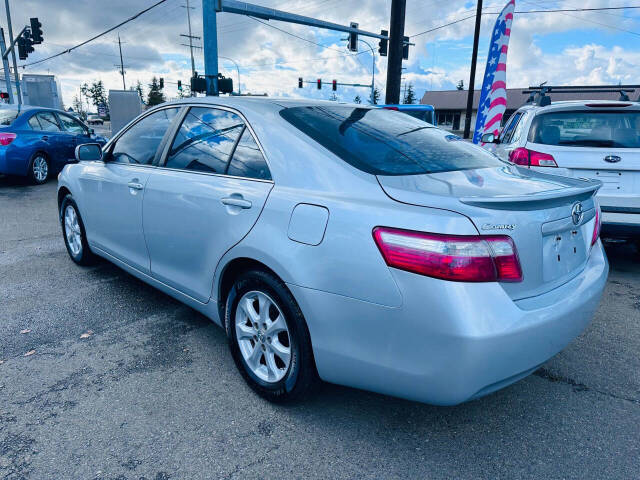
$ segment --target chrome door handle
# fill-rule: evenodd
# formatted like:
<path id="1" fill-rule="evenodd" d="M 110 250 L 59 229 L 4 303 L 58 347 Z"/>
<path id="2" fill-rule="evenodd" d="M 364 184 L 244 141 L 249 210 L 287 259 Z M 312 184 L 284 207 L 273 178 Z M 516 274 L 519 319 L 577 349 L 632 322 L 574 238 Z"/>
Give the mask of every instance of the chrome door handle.
<path id="1" fill-rule="evenodd" d="M 221 199 L 221 203 L 228 206 L 236 206 L 244 209 L 248 209 L 252 207 L 252 202 L 244 199 L 240 197 L 230 196 L 232 197 L 226 197 Z"/>
<path id="2" fill-rule="evenodd" d="M 128 185 L 129 188 L 137 190 L 141 190 L 145 187 L 140 183 L 134 182 L 129 182 Z"/>

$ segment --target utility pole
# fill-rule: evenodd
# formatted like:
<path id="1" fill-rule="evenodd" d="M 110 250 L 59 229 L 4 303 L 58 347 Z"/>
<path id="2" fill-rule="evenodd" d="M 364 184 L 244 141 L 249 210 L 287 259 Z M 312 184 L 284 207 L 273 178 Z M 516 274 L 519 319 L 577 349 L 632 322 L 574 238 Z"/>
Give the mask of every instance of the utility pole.
<path id="1" fill-rule="evenodd" d="M 125 72 L 124 68 L 122 50 L 121 45 L 121 41 L 119 33 L 118 34 L 118 42 L 120 58 L 120 72 L 122 77 L 123 85 L 123 90 L 126 90 L 125 76 Z"/>
<path id="2" fill-rule="evenodd" d="M 391 10 L 389 44 L 387 74 L 386 95 L 385 104 L 398 104 L 400 99 L 400 92 L 404 39 L 404 34 L 406 7 L 406 0 L 392 0 Z"/>
<path id="3" fill-rule="evenodd" d="M 193 48 L 194 48 L 192 39 L 193 39 L 190 16 L 190 10 L 194 8 L 190 6 L 189 0 L 186 0 L 186 6 L 183 6 L 183 8 L 186 8 L 188 21 L 188 33 L 190 53 L 191 63 L 192 77 L 195 76 L 195 65 Z"/>
<path id="4" fill-rule="evenodd" d="M 3 56 L 3 64 L 4 70 L 5 82 L 7 86 L 7 90 L 9 95 L 9 103 L 14 104 L 13 90 L 11 84 L 11 79 L 8 59 L 4 55 L 6 48 L 4 33 L 4 29 L 0 28 L 0 52 Z"/>
<path id="5" fill-rule="evenodd" d="M 477 58 L 479 38 L 481 24 L 482 8 L 482 0 L 477 0 L 477 9 L 475 23 L 475 28 L 472 55 L 470 77 L 469 81 L 465 119 L 465 125 L 463 138 L 467 139 L 470 138 L 471 121 L 473 101 L 475 85 L 475 78 Z"/>
<path id="6" fill-rule="evenodd" d="M 218 95 L 218 59 L 216 5 L 219 0 L 202 0 L 203 20 L 203 38 L 204 60 L 206 87 L 206 96 Z"/>
<path id="7" fill-rule="evenodd" d="M 22 105 L 21 91 L 16 59 L 15 48 L 11 50 L 12 60 L 14 71 L 15 80 L 17 97 L 18 97 L 18 105 Z M 9 38 L 9 42 L 12 46 L 14 40 L 13 36 L 11 19 L 10 10 L 9 0 L 5 0 L 6 15 L 7 19 Z"/>

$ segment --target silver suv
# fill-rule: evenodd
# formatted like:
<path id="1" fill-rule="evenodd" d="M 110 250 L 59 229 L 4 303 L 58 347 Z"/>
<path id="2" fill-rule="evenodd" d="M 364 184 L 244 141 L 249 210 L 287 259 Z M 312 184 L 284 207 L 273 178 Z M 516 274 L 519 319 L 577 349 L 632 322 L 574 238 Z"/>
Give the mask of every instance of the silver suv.
<path id="1" fill-rule="evenodd" d="M 509 119 L 497 139 L 487 134 L 482 140 L 495 143 L 495 153 L 504 160 L 542 172 L 574 177 L 597 179 L 603 184 L 597 196 L 603 213 L 603 232 L 616 236 L 622 236 L 640 239 L 640 103 L 616 101 L 569 101 L 553 103 L 546 106 L 526 105 L 517 110 Z"/>

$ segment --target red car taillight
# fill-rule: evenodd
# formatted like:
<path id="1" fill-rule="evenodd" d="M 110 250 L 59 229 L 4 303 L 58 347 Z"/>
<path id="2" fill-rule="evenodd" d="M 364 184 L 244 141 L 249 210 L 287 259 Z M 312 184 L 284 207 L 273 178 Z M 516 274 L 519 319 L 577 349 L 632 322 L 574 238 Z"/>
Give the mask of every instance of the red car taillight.
<path id="1" fill-rule="evenodd" d="M 552 155 L 531 150 L 523 147 L 520 147 L 513 150 L 509 155 L 509 161 L 515 164 L 523 166 L 552 167 L 557 167 L 557 164 Z"/>
<path id="2" fill-rule="evenodd" d="M 454 281 L 471 282 L 491 282 L 495 281 L 512 282 L 522 281 L 522 273 L 515 245 L 510 237 L 505 235 L 487 236 L 466 236 L 434 234 L 383 227 L 376 227 L 373 231 L 373 237 L 387 264 L 392 267 L 432 277 Z"/>
<path id="3" fill-rule="evenodd" d="M 10 133 L 2 132 L 4 133 L 0 133 L 0 145 L 5 146 L 9 145 L 17 136 L 15 133 Z"/>
<path id="4" fill-rule="evenodd" d="M 600 208 L 598 204 L 596 207 L 595 220 L 594 230 L 592 235 L 591 246 L 593 246 L 597 241 L 599 237 L 600 233 L 602 220 L 601 221 L 601 216 L 602 216 Z"/>

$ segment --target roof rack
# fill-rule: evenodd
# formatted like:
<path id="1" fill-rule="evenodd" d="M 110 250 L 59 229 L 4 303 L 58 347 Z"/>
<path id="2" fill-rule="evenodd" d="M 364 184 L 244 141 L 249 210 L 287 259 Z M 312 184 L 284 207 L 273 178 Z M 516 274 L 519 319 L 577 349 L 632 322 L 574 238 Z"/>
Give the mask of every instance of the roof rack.
<path id="1" fill-rule="evenodd" d="M 640 85 L 617 85 L 609 86 L 605 85 L 595 86 L 548 86 L 544 82 L 538 86 L 531 86 L 521 92 L 530 95 L 526 103 L 535 104 L 541 106 L 546 106 L 551 104 L 551 98 L 545 94 L 555 91 L 559 93 L 620 93 L 619 101 L 630 101 L 628 93 L 633 93 L 636 89 L 640 89 Z M 640 102 L 640 96 L 636 101 Z"/>

